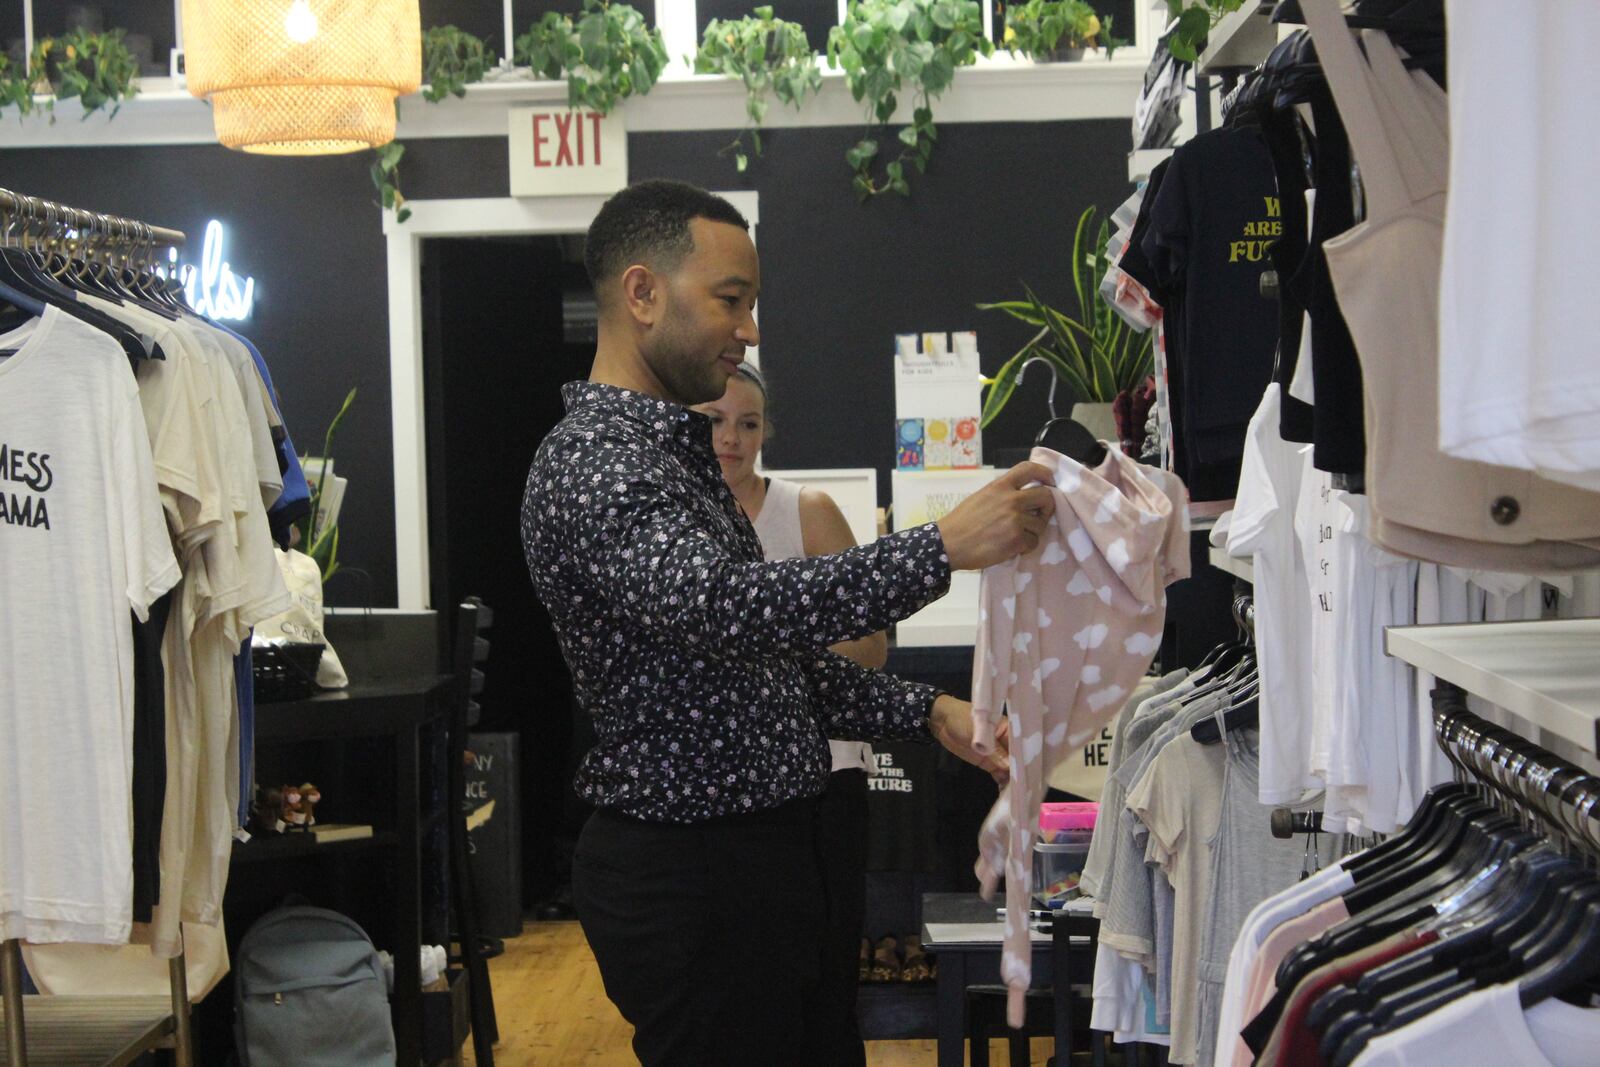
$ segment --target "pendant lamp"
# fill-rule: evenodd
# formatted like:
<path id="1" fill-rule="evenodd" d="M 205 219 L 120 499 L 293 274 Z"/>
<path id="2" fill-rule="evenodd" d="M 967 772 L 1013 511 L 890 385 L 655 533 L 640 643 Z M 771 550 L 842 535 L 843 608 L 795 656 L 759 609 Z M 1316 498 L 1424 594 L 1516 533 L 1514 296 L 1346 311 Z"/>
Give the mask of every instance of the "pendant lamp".
<path id="1" fill-rule="evenodd" d="M 421 81 L 421 38 L 418 0 L 184 0 L 183 25 L 188 88 L 194 96 L 211 100 L 217 137 L 224 146 L 249 152 L 282 155 L 313 155 L 351 152 L 392 142 L 396 128 L 396 97 L 416 91 Z"/>

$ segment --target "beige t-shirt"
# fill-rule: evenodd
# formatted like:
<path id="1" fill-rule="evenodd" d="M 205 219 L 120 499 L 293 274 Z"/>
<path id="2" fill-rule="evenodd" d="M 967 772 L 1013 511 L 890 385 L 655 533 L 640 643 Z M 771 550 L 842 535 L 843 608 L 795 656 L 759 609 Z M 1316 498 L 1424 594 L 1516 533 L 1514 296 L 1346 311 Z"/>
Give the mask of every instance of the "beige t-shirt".
<path id="1" fill-rule="evenodd" d="M 1214 841 L 1220 824 L 1227 746 L 1203 745 L 1184 732 L 1165 746 L 1130 792 L 1126 806 L 1150 829 L 1146 860 L 1156 863 L 1166 874 L 1174 892 L 1171 998 L 1171 1062 L 1183 1064 L 1196 1063 L 1199 1032 L 1198 970 L 1201 936 L 1206 923 Z"/>

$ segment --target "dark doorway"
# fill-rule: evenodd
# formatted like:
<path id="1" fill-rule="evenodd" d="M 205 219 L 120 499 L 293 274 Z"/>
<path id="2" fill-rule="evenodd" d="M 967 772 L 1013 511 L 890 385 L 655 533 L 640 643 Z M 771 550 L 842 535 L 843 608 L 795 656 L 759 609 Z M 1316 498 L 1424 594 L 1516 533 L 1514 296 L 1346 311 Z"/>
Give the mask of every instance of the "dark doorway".
<path id="1" fill-rule="evenodd" d="M 537 446 L 563 414 L 560 385 L 587 376 L 594 349 L 593 300 L 581 262 L 581 235 L 430 239 L 423 246 L 424 369 L 426 394 L 431 603 L 449 618 L 465 596 L 479 595 L 494 611 L 479 730 L 520 734 L 524 908 L 548 899 L 564 877 L 563 842 L 576 834 L 571 775 L 573 724 L 571 684 L 546 614 L 533 595 L 522 552 L 518 519 L 526 475 Z"/>

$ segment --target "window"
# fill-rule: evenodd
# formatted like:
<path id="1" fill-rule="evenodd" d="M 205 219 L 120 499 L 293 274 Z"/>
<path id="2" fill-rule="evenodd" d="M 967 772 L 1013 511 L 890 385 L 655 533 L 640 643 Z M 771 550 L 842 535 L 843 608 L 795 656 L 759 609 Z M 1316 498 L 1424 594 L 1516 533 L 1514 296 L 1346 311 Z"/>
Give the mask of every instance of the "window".
<path id="1" fill-rule="evenodd" d="M 767 2 L 773 7 L 775 17 L 800 24 L 805 29 L 809 44 L 816 52 L 825 52 L 830 28 L 838 23 L 839 6 L 836 0 L 698 0 L 697 13 L 699 31 L 696 42 L 703 38 L 705 27 L 714 19 L 735 19 L 750 15 L 755 7 Z"/>
<path id="2" fill-rule="evenodd" d="M 517 34 L 523 34 L 548 11 L 552 10 L 574 15 L 580 14 L 583 7 L 582 0 L 511 0 L 513 12 L 513 26 Z M 618 0 L 628 3 L 642 13 L 647 23 L 653 27 L 656 23 L 656 0 Z"/>
<path id="3" fill-rule="evenodd" d="M 118 28 L 126 30 L 125 43 L 140 65 L 142 75 L 149 77 L 167 76 L 170 69 L 170 53 L 176 44 L 176 26 L 174 6 L 170 3 L 154 2 L 150 0 L 95 0 L 91 2 L 69 2 L 65 0 L 33 0 L 35 39 L 58 35 L 78 27 L 95 32 Z M 16 19 L 15 37 L 21 38 L 21 3 L 14 0 L 4 5 L 17 11 L 6 11 L 4 25 L 9 32 L 12 17 Z M 9 50 L 11 38 L 8 32 L 7 45 Z"/>
<path id="4" fill-rule="evenodd" d="M 1128 41 L 1130 46 L 1139 44 L 1135 39 L 1135 4 L 1144 0 L 1090 0 L 1091 4 L 1100 16 L 1103 23 L 1110 17 L 1112 30 L 1115 36 Z M 1005 0 L 994 0 L 993 39 L 997 45 L 1003 43 L 1005 26 Z"/>
<path id="5" fill-rule="evenodd" d="M 424 32 L 436 26 L 452 25 L 483 40 L 491 56 L 508 55 L 509 49 L 504 41 L 503 0 L 420 0 L 421 26 Z M 516 27 L 518 33 L 525 31 L 526 25 Z"/>

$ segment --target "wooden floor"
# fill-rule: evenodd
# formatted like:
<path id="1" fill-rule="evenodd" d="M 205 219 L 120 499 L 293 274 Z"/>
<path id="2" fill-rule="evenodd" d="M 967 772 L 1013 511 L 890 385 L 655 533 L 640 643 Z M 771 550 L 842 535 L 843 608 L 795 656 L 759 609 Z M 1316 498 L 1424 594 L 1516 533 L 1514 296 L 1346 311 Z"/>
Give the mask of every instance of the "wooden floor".
<path id="1" fill-rule="evenodd" d="M 527 924 L 521 937 L 506 942 L 506 953 L 490 962 L 501 1040 L 495 1051 L 496 1067 L 627 1067 L 637 1064 L 630 1047 L 632 1030 L 605 996 L 598 970 L 577 922 Z M 868 1042 L 868 1067 L 932 1067 L 936 1061 L 934 1041 Z M 1054 1041 L 1044 1038 L 1033 1040 L 1032 1057 L 1034 1064 L 1045 1064 Z M 1007 1062 L 1004 1042 L 995 1041 L 991 1047 L 991 1064 L 1002 1065 Z M 466 1052 L 468 1064 L 473 1062 L 469 1040 Z"/>

